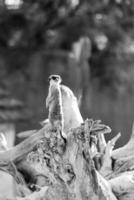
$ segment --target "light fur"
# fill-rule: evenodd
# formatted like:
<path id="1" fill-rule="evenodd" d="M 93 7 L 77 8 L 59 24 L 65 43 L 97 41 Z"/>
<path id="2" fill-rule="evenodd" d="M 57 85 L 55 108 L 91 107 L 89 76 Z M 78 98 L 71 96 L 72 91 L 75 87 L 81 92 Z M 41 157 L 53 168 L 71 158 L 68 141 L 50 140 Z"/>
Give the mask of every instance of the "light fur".
<path id="1" fill-rule="evenodd" d="M 48 95 L 46 99 L 46 107 L 48 107 L 49 111 L 49 116 L 48 114 L 49 121 L 51 124 L 53 128 L 60 128 L 61 130 L 62 133 L 64 128 L 64 123 L 63 111 L 62 104 L 62 97 L 61 93 L 60 86 L 61 79 L 58 80 L 60 81 L 56 81 L 52 79 L 51 78 L 49 88 Z"/>

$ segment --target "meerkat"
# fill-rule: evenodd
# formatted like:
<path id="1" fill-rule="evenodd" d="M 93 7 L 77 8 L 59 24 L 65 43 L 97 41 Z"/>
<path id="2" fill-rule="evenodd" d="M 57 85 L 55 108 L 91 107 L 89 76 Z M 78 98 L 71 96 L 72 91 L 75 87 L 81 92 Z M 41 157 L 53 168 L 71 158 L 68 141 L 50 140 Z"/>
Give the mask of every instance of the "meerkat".
<path id="1" fill-rule="evenodd" d="M 72 90 L 67 86 L 61 84 L 62 81 L 60 76 L 56 75 L 52 75 L 48 78 L 51 83 L 49 87 L 49 90 L 48 95 L 46 99 L 46 105 L 48 108 L 50 104 L 51 109 L 49 108 L 51 110 L 55 110 L 53 109 L 52 108 L 52 104 L 53 106 L 55 105 L 59 105 L 58 107 L 59 111 L 57 112 L 56 110 L 56 113 L 60 113 L 60 115 L 53 115 L 51 111 L 49 114 L 48 119 L 46 119 L 41 122 L 40 123 L 42 127 L 47 126 L 51 121 L 52 125 L 54 121 L 54 124 L 57 120 L 52 118 L 54 117 L 58 118 L 58 124 L 60 120 L 63 130 L 63 134 L 64 133 L 67 135 L 69 131 L 71 128 L 75 128 L 79 126 L 83 123 L 83 119 L 81 114 L 80 111 L 77 99 Z M 56 80 L 51 80 L 53 76 L 57 76 L 53 79 L 57 79 L 58 82 L 56 84 Z M 28 136 L 27 137 L 31 135 L 31 132 L 25 136 L 24 137 Z M 54 94 L 54 90 L 55 91 L 58 90 L 57 94 Z M 56 90 L 53 88 L 57 88 Z M 56 102 L 58 99 L 58 103 Z M 22 136 L 23 138 L 23 134 L 22 132 Z M 50 103 L 53 102 L 53 104 Z M 56 108 L 58 106 L 54 107 Z"/>
<path id="2" fill-rule="evenodd" d="M 83 124 L 83 119 L 80 112 L 77 99 L 74 94 L 70 88 L 66 86 L 61 84 L 62 80 L 60 76 L 58 75 L 51 75 L 49 78 L 50 82 L 51 82 L 50 84 L 48 98 L 47 96 L 46 103 L 47 107 L 51 104 L 49 111 L 49 120 L 52 120 L 50 121 L 53 125 L 53 121 L 56 121 L 56 119 L 53 120 L 53 117 L 56 118 L 60 119 L 61 123 L 62 121 L 62 125 L 64 132 L 64 133 L 68 134 L 67 133 L 71 128 L 75 128 L 79 126 L 82 122 Z M 56 111 L 58 114 L 58 116 L 56 115 L 52 116 L 55 111 L 55 109 L 57 109 Z M 48 120 L 44 120 L 42 123 L 42 125 L 48 122 Z M 53 104 L 50 103 L 53 102 Z M 53 110 L 53 112 L 50 111 Z"/>
<path id="3" fill-rule="evenodd" d="M 53 128 L 60 128 L 61 137 L 66 138 L 66 136 L 63 131 L 64 127 L 64 120 L 63 113 L 62 102 L 62 98 L 60 86 L 62 80 L 60 76 L 58 75 L 52 75 L 50 76 L 49 77 L 49 86 L 48 95 L 46 99 L 46 106 L 49 110 L 49 114 L 48 117 L 49 121 Z"/>
<path id="4" fill-rule="evenodd" d="M 83 119 L 81 114 L 80 111 L 77 99 L 72 90 L 68 87 L 64 85 L 61 85 L 60 88 L 61 88 L 62 100 L 63 107 L 64 119 L 64 131 L 65 133 L 70 132 L 68 131 L 72 128 L 75 128 L 79 126 L 83 123 Z"/>

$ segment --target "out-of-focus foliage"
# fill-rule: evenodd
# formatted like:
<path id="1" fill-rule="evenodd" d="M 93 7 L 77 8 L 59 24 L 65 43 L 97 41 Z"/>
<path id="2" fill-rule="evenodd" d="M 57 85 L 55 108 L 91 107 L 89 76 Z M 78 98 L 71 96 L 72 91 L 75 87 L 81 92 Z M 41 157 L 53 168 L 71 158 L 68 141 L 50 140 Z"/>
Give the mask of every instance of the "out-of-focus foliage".
<path id="1" fill-rule="evenodd" d="M 83 90 L 81 97 L 82 100 L 81 109 L 83 117 L 100 118 L 110 125 L 115 133 L 119 131 L 123 132 L 125 137 L 130 131 L 131 124 L 134 118 L 134 114 L 132 110 L 134 106 L 133 96 L 134 94 L 134 13 L 134 0 L 0 0 L 0 87 L 6 88 L 15 98 L 19 99 L 27 105 L 29 110 L 33 113 L 33 126 L 36 126 L 38 121 L 45 118 L 48 114 L 45 108 L 45 100 L 48 90 L 48 84 L 47 79 L 50 74 L 54 73 L 58 73 L 62 76 L 64 83 L 72 89 L 76 95 Z M 80 48 L 78 44 L 82 41 L 88 41 L 87 36 L 89 39 L 89 44 L 91 44 L 91 48 L 83 48 L 86 53 L 86 60 L 78 63 L 78 56 L 75 60 L 72 49 L 72 45 Z M 89 57 L 89 63 L 86 61 Z M 31 125 L 27 127 L 31 129 Z M 22 130 L 20 125 L 19 130 Z"/>
<path id="2" fill-rule="evenodd" d="M 1 0 L 0 5 L 0 50 L 3 55 L 11 52 L 11 58 L 15 54 L 18 61 L 15 62 L 11 59 L 9 63 L 12 63 L 12 70 L 17 68 L 21 65 L 14 63 L 21 62 L 24 57 L 23 50 L 25 50 L 29 53 L 43 49 L 47 51 L 55 48 L 67 50 L 70 50 L 72 43 L 81 37 L 86 35 L 90 38 L 92 46 L 91 59 L 90 57 L 91 77 L 93 82 L 94 82 L 102 88 L 107 86 L 107 88 L 111 87 L 115 90 L 119 90 L 121 92 L 127 89 L 127 91 L 132 89 L 133 82 L 129 79 L 134 60 L 133 56 L 134 52 L 134 1 L 130 0 L 55 0 L 22 0 L 14 1 L 5 0 L 5 3 Z M 15 5 L 15 1 L 19 3 Z"/>

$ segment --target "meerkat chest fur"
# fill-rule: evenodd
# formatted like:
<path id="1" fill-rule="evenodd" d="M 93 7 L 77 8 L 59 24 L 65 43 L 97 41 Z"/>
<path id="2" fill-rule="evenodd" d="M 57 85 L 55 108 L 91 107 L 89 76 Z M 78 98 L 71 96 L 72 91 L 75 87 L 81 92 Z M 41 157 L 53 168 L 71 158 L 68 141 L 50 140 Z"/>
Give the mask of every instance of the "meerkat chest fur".
<path id="1" fill-rule="evenodd" d="M 52 83 L 51 85 L 50 83 L 49 91 L 47 99 L 47 103 L 49 108 L 49 118 L 50 122 L 52 125 L 57 127 L 59 125 L 63 130 L 63 113 L 62 102 L 62 98 L 61 94 L 60 85 L 56 83 Z"/>

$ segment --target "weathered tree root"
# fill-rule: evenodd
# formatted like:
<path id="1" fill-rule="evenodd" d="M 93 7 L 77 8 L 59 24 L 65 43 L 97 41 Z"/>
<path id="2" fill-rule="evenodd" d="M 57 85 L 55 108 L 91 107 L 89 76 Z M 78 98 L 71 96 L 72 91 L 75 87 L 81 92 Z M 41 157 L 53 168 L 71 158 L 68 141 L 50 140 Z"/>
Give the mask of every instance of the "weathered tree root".
<path id="1" fill-rule="evenodd" d="M 46 126 L 42 129 L 34 133 L 28 138 L 21 143 L 12 148 L 12 149 L 0 152 L 0 169 L 12 174 L 16 183 L 16 188 L 17 192 L 15 194 L 17 199 L 24 200 L 35 200 L 39 199 L 50 200 L 54 199 L 61 200 L 106 200 L 133 200 L 134 186 L 134 163 L 133 155 L 134 147 L 133 149 L 134 132 L 133 132 L 129 142 L 125 147 L 113 151 L 114 144 L 120 136 L 119 134 L 106 144 L 104 134 L 111 133 L 111 129 L 108 126 L 102 125 L 100 121 L 87 120 L 79 127 L 69 131 L 66 143 L 62 138 L 57 137 L 57 130 L 53 130 L 51 126 Z M 16 170 L 17 172 L 17 180 L 22 178 L 25 180 L 18 184 L 16 180 Z M 11 167 L 11 163 L 16 166 L 15 170 Z"/>

